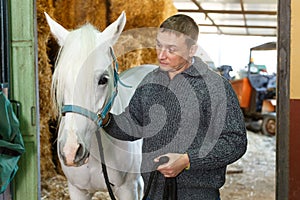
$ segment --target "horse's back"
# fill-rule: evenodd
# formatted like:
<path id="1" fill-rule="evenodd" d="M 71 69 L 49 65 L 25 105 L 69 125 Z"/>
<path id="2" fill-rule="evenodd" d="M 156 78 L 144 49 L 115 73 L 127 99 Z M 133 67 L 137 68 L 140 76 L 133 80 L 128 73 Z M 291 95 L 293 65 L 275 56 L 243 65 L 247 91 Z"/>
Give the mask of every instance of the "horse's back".
<path id="1" fill-rule="evenodd" d="M 117 95 L 110 113 L 116 114 L 119 114 L 124 111 L 124 110 L 128 105 L 137 87 L 141 82 L 147 74 L 148 74 L 155 69 L 159 67 L 156 65 L 144 64 L 146 65 L 142 65 L 131 68 L 125 71 L 120 74 L 120 82 L 118 86 L 118 95 Z"/>

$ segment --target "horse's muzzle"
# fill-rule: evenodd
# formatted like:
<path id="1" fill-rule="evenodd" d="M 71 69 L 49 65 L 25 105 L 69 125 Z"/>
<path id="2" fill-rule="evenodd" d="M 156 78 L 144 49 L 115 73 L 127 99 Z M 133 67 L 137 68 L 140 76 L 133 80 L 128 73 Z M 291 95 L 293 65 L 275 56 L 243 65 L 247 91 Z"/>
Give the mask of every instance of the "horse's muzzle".
<path id="1" fill-rule="evenodd" d="M 72 166 L 77 167 L 87 163 L 87 162 L 89 155 L 89 151 L 81 144 L 80 143 L 77 149 L 75 154 L 74 154 L 73 158 L 67 158 L 67 156 L 61 147 L 60 145 L 60 155 L 63 161 L 64 165 L 68 166 Z M 68 156 L 70 156 L 69 154 Z"/>

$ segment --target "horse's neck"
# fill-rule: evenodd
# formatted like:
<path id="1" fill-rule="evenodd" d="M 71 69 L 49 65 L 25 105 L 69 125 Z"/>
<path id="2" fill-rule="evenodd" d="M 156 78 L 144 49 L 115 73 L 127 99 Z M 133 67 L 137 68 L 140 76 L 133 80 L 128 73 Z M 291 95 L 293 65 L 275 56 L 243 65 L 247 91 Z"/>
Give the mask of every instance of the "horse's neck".
<path id="1" fill-rule="evenodd" d="M 128 106 L 129 102 L 133 95 L 137 87 L 147 74 L 157 68 L 159 66 L 153 65 L 141 65 L 127 70 L 122 73 L 121 72 L 120 78 L 121 82 L 125 84 L 126 86 L 125 86 L 121 84 L 118 85 L 118 94 L 114 102 L 113 106 L 111 110 L 111 113 L 115 114 L 119 114 L 124 111 L 124 109 Z M 131 86 L 129 87 L 125 87 L 127 86 Z"/>

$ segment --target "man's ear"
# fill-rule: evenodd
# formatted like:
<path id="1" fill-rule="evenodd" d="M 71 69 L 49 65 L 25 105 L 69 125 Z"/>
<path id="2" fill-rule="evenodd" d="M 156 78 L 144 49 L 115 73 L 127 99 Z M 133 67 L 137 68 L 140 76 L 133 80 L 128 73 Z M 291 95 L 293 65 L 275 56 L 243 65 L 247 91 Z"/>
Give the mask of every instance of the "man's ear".
<path id="1" fill-rule="evenodd" d="M 194 45 L 192 45 L 189 51 L 189 57 L 193 57 L 196 53 L 198 48 L 198 45 L 196 44 Z"/>

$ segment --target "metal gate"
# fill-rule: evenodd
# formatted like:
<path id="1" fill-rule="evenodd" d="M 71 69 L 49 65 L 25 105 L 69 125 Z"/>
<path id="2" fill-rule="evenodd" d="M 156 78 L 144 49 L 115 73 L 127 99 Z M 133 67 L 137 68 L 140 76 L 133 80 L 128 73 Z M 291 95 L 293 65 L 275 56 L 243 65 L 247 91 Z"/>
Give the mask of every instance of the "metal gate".
<path id="1" fill-rule="evenodd" d="M 6 1 L 5 0 L 1 0 L 0 5 L 0 25 L 1 29 L 0 30 L 1 51 L 0 58 L 1 64 L 0 73 L 1 71 L 0 80 L 0 89 L 5 91 L 8 87 L 9 67 L 10 56 L 9 52 L 10 44 L 9 31 L 8 33 L 9 28 L 8 23 L 9 21 L 8 16 L 9 18 L 8 11 L 8 6 Z"/>

